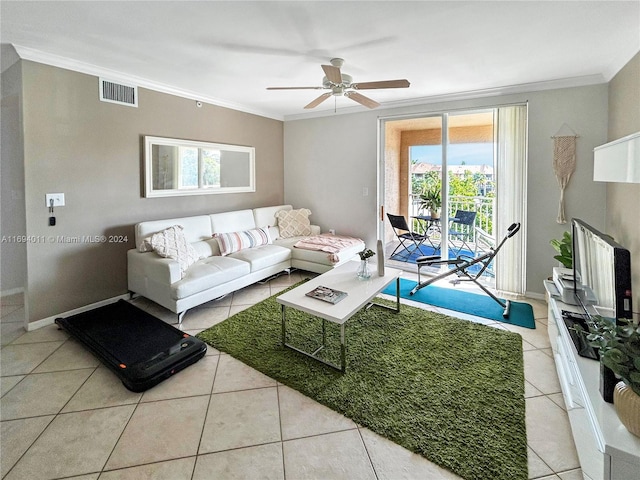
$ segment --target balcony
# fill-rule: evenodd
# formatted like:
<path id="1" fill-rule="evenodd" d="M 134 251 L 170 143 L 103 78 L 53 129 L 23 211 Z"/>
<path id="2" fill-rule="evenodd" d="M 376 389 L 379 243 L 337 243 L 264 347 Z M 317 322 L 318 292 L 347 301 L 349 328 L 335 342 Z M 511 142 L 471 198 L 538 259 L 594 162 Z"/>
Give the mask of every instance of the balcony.
<path id="1" fill-rule="evenodd" d="M 493 214 L 495 206 L 495 198 L 479 196 L 450 196 L 448 199 L 448 212 L 446 216 L 448 218 L 454 217 L 457 210 L 473 211 L 477 212 L 475 226 L 492 236 L 493 228 Z M 424 211 L 420 210 L 421 201 L 419 195 L 410 195 L 411 199 L 410 210 L 409 216 L 425 215 Z"/>
<path id="2" fill-rule="evenodd" d="M 442 219 L 454 218 L 457 210 L 474 211 L 476 216 L 474 225 L 460 229 L 466 233 L 465 239 L 466 245 L 456 238 L 450 238 L 448 242 L 450 258 L 454 258 L 460 248 L 460 254 L 471 256 L 478 256 L 496 245 L 493 223 L 496 199 L 492 197 L 476 196 L 450 196 L 448 200 L 448 211 L 440 213 Z M 430 241 L 426 241 L 421 248 L 421 252 L 415 252 L 411 255 L 405 254 L 390 256 L 400 242 L 394 237 L 393 241 L 388 242 L 385 249 L 386 257 L 392 265 L 411 270 L 415 265 L 415 258 L 421 254 L 428 255 L 441 253 L 441 249 L 434 249 L 432 245 L 438 247 L 441 243 L 440 229 L 436 226 L 432 226 L 428 232 Z M 409 220 L 414 231 L 421 232 L 424 228 L 424 224 L 412 217 L 429 214 L 420 208 L 421 202 L 419 195 L 410 195 Z M 489 280 L 493 278 L 493 273 L 490 267 L 485 274 Z"/>

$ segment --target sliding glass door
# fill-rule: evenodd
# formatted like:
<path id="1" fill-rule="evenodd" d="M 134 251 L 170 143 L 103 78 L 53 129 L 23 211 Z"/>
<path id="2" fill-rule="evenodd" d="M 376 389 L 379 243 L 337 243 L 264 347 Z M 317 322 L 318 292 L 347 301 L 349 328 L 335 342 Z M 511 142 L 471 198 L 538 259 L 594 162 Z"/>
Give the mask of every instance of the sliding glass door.
<path id="1" fill-rule="evenodd" d="M 397 234 L 382 215 L 381 236 L 388 247 L 387 253 L 396 252 L 387 259 L 390 265 L 411 270 L 415 268 L 415 258 L 421 255 L 439 255 L 445 258 L 454 258 L 458 256 L 477 257 L 495 248 L 509 224 L 524 219 L 526 164 L 526 106 L 516 106 L 467 111 L 445 112 L 417 118 L 382 120 L 382 179 L 383 191 L 381 209 L 388 213 L 404 216 L 410 229 L 418 241 L 410 244 L 408 248 L 397 249 Z M 518 293 L 524 293 L 524 243 L 508 249 L 508 261 L 492 264 L 483 277 L 486 282 L 503 290 Z"/>

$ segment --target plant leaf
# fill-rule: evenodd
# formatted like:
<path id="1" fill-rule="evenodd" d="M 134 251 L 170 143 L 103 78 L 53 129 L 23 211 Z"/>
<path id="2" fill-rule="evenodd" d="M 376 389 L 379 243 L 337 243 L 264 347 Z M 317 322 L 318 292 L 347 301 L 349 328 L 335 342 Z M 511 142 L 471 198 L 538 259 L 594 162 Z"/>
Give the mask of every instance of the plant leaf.
<path id="1" fill-rule="evenodd" d="M 614 362 L 617 363 L 621 363 L 619 364 L 626 362 L 629 358 L 621 349 L 617 348 L 612 348 L 604 354 Z"/>
<path id="2" fill-rule="evenodd" d="M 640 372 L 635 371 L 631 371 L 629 374 L 629 380 L 633 383 L 638 384 L 640 387 Z"/>

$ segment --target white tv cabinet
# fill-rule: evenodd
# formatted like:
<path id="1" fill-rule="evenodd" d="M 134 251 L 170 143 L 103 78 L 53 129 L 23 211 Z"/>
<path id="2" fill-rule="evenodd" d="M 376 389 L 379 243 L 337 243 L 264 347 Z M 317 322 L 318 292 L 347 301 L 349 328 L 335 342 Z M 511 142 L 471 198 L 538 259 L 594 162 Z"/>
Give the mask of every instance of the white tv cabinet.
<path id="1" fill-rule="evenodd" d="M 584 478 L 588 480 L 640 480 L 640 438 L 633 435 L 620 423 L 613 405 L 604 401 L 599 391 L 600 365 L 598 361 L 579 356 L 561 316 L 562 309 L 579 313 L 578 307 L 566 304 L 548 294 L 548 332 L 567 411 Z"/>

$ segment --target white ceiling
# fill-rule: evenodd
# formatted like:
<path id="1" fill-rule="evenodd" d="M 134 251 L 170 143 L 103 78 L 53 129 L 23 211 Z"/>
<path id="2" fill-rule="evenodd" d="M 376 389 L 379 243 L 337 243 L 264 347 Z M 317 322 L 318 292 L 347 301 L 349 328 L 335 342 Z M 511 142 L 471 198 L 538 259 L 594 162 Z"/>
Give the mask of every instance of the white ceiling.
<path id="1" fill-rule="evenodd" d="M 463 96 L 484 95 L 607 82 L 640 50 L 640 1 L 467 1 L 288 1 L 163 1 L 149 2 L 127 1 L 52 1 L 42 2 L 1 0 L 1 30 L 3 71 L 11 57 L 7 44 L 13 44 L 20 57 L 124 81 L 278 119 L 295 118 L 310 112 L 302 107 L 323 92 L 311 90 L 267 91 L 267 86 L 320 86 L 324 74 L 320 66 L 336 56 L 346 59 L 342 72 L 352 75 L 355 83 L 406 78 L 412 83 L 409 89 L 368 90 L 363 93 L 388 107 Z M 355 111 L 366 109 L 346 97 L 329 99 L 311 112 Z"/>

